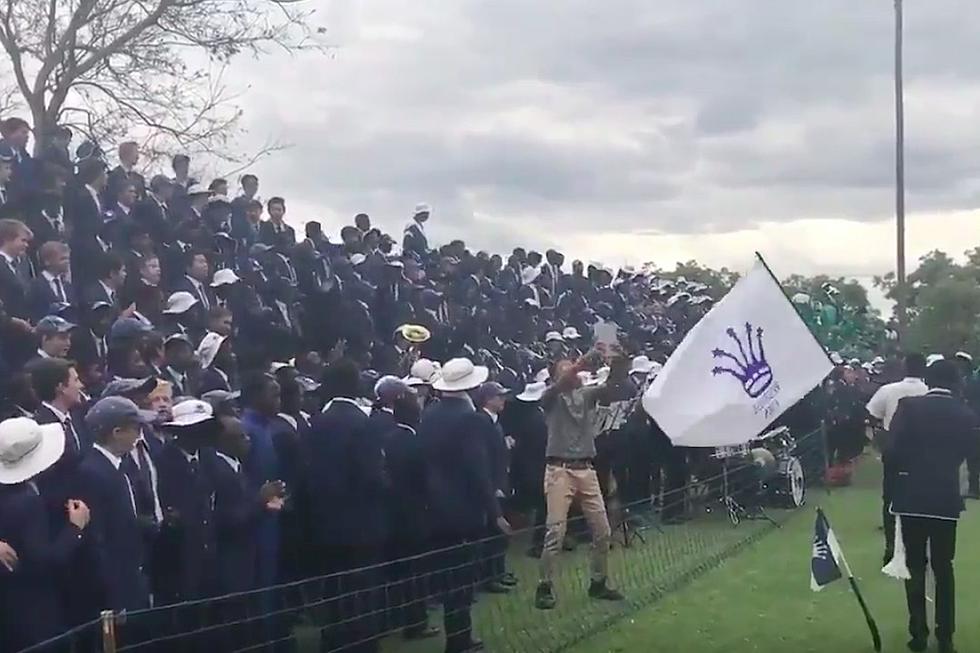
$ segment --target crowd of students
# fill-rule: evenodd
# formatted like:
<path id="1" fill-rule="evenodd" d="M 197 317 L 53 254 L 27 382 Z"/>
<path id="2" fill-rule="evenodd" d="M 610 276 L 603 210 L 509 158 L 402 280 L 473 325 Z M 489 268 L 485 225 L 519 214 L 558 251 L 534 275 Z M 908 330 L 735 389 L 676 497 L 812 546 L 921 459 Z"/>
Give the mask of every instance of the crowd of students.
<path id="1" fill-rule="evenodd" d="M 615 468 L 624 499 L 648 499 L 660 475 L 650 451 L 670 443 L 651 428 L 636 401 L 647 378 L 713 301 L 705 284 L 573 261 L 568 270 L 561 252 L 516 249 L 507 257 L 471 250 L 460 240 L 434 248 L 425 231 L 432 208 L 420 203 L 398 239 L 383 233 L 362 213 L 332 242 L 317 222 L 307 222 L 300 238 L 287 221 L 284 198 L 258 199 L 259 179 L 246 173 L 234 198 L 222 178 L 204 185 L 191 176 L 189 158 L 175 155 L 169 174 L 139 174 L 139 147 L 123 142 L 115 167 L 88 141 L 69 154 L 72 133 L 63 128 L 32 158 L 29 125 L 16 117 L 0 121 L 0 457 L 0 631 L 15 651 L 97 618 L 100 610 L 137 611 L 366 568 L 426 553 L 430 590 L 445 600 L 447 651 L 475 650 L 468 614 L 474 587 L 506 593 L 515 581 L 504 566 L 508 514 L 516 508 L 537 516 L 533 553 L 544 557 L 536 605 L 546 610 L 558 600 L 549 581 L 564 534 L 565 514 L 545 521 L 549 511 L 567 513 L 575 496 L 593 532 L 592 598 L 620 600 L 604 575 L 610 534 L 599 479 Z M 382 629 L 376 623 L 333 615 L 351 627 L 323 629 L 324 649 L 373 650 Z M 434 637 L 418 590 L 403 597 L 395 623 L 409 637 Z M 543 490 L 546 483 L 566 498 L 552 502 Z M 667 482 L 684 484 L 680 471 Z"/>

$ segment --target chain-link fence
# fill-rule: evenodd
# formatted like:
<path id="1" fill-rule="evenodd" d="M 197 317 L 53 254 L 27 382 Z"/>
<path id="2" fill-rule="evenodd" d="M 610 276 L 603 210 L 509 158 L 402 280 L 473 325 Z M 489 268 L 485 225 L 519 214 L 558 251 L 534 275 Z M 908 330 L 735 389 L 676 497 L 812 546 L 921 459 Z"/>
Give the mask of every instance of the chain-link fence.
<path id="1" fill-rule="evenodd" d="M 810 492 L 821 482 L 825 465 L 824 434 L 816 431 L 796 440 L 792 452 L 777 449 L 772 456 L 752 452 L 725 458 L 705 452 L 698 453 L 687 471 L 689 484 L 626 507 L 611 499 L 608 507 L 613 543 L 609 558 L 609 582 L 626 597 L 621 601 L 598 600 L 589 596 L 589 532 L 581 516 L 569 518 L 565 546 L 551 581 L 557 602 L 552 610 L 536 609 L 540 562 L 527 553 L 537 539 L 530 528 L 508 537 L 458 542 L 400 559 L 254 591 L 123 614 L 108 614 L 28 651 L 135 653 L 224 653 L 252 651 L 283 651 L 301 653 L 344 651 L 443 651 L 445 634 L 422 640 L 427 625 L 437 625 L 454 640 L 449 650 L 464 650 L 472 633 L 495 652 L 559 651 L 602 629 L 714 567 L 788 519 L 802 502 L 800 479 Z"/>

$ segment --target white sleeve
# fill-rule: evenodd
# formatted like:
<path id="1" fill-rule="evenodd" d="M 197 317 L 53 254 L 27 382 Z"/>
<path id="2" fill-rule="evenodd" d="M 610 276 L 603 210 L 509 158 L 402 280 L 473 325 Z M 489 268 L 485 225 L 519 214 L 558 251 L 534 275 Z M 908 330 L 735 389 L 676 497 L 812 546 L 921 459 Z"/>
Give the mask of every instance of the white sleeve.
<path id="1" fill-rule="evenodd" d="M 882 387 L 875 393 L 866 406 L 867 412 L 873 417 L 884 420 L 886 406 L 885 387 Z"/>

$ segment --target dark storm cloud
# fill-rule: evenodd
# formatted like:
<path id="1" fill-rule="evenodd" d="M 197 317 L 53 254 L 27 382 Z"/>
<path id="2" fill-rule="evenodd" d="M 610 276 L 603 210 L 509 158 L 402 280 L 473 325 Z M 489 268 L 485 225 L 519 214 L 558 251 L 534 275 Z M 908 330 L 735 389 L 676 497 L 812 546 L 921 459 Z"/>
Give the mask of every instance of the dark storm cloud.
<path id="1" fill-rule="evenodd" d="M 253 125 L 278 123 L 294 148 L 260 167 L 269 185 L 341 217 L 367 208 L 393 222 L 402 222 L 416 201 L 431 201 L 451 232 L 506 246 L 525 229 L 551 230 L 680 233 L 742 229 L 763 220 L 833 217 L 868 221 L 888 214 L 892 205 L 893 129 L 891 96 L 892 16 L 891 1 L 717 0 L 612 0 L 600 3 L 588 0 L 445 0 L 414 4 L 380 0 L 334 11 L 343 25 L 337 59 L 265 60 L 244 74 L 254 82 L 248 112 Z M 980 194 L 980 123 L 969 108 L 980 99 L 980 63 L 972 56 L 980 4 L 963 0 L 908 3 L 908 179 L 915 210 L 970 207 Z M 275 96 L 260 91 L 270 75 L 276 75 Z"/>

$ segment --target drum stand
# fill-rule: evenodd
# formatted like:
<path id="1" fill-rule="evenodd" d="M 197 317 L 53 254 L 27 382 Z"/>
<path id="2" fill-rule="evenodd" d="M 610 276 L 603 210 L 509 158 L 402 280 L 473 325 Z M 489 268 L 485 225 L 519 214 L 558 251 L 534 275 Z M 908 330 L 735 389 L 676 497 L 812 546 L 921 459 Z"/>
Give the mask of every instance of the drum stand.
<path id="1" fill-rule="evenodd" d="M 745 506 L 740 503 L 730 494 L 728 473 L 729 459 L 723 459 L 722 464 L 722 475 L 723 493 L 720 500 L 726 509 L 733 526 L 738 526 L 743 519 L 750 520 L 765 520 L 778 528 L 779 525 L 766 511 L 761 501 L 756 500 L 755 505 Z M 756 495 L 757 499 L 761 493 L 757 487 Z M 757 482 L 760 487 L 762 482 Z"/>

